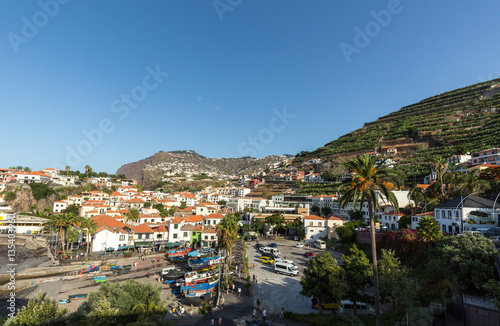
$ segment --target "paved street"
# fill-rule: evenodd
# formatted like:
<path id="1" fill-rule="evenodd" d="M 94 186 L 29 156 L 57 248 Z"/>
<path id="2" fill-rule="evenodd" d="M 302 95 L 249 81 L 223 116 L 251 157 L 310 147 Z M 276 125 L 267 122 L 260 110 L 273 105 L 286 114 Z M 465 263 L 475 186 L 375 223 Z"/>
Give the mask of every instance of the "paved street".
<path id="1" fill-rule="evenodd" d="M 259 261 L 260 257 L 260 252 L 254 248 L 255 242 L 249 242 L 247 245 L 249 264 L 254 263 L 256 268 L 249 271 L 251 276 L 254 274 L 259 278 L 257 284 L 254 284 L 253 291 L 254 305 L 256 299 L 261 297 L 262 290 L 262 306 L 266 308 L 270 314 L 277 314 L 282 306 L 288 311 L 292 311 L 296 313 L 303 313 L 318 312 L 311 308 L 311 299 L 300 295 L 301 288 L 300 279 L 303 275 L 305 264 L 310 258 L 304 257 L 304 253 L 309 251 L 320 254 L 326 251 L 314 248 L 296 248 L 297 241 L 276 239 L 262 240 L 258 243 L 265 245 L 273 242 L 278 245 L 277 249 L 281 252 L 283 259 L 286 254 L 286 259 L 293 260 L 299 268 L 299 276 L 288 276 L 275 273 L 272 265 L 264 264 Z M 330 251 L 333 257 L 340 258 L 340 253 Z"/>

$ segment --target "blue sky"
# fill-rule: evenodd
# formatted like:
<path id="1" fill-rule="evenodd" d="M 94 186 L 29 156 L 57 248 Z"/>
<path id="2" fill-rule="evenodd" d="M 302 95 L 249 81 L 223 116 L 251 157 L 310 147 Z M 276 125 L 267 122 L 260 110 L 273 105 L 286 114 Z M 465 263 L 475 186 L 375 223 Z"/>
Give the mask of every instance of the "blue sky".
<path id="1" fill-rule="evenodd" d="M 82 170 L 87 163 L 96 171 L 115 172 L 121 165 L 150 156 L 159 151 L 190 149 L 209 157 L 265 156 L 272 154 L 294 154 L 303 150 L 313 150 L 386 114 L 435 94 L 487 80 L 500 77 L 498 32 L 500 26 L 498 1 L 333 1 L 251 0 L 183 1 L 83 1 L 71 0 L 14 1 L 0 0 L 0 106 L 2 114 L 0 167 L 23 165 L 35 169 L 70 166 Z"/>

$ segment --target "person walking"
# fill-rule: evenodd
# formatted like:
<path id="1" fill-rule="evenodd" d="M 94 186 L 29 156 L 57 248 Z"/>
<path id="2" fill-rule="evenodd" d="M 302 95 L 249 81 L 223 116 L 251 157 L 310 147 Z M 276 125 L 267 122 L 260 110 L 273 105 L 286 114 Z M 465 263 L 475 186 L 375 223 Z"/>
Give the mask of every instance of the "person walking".
<path id="1" fill-rule="evenodd" d="M 263 308 L 262 314 L 262 318 L 264 322 L 265 322 L 267 314 L 267 312 L 265 308 Z"/>
<path id="2" fill-rule="evenodd" d="M 282 323 L 284 320 L 284 315 L 285 311 L 284 307 L 282 307 L 279 313 L 278 320 L 279 323 L 280 319 Z"/>
<path id="3" fill-rule="evenodd" d="M 220 315 L 218 321 L 218 326 L 221 326 L 222 324 L 222 319 Z"/>
<path id="4" fill-rule="evenodd" d="M 259 299 L 256 299 L 257 309 L 258 310 L 260 311 L 260 305 L 261 303 Z"/>
<path id="5" fill-rule="evenodd" d="M 253 312 L 252 317 L 253 315 L 253 320 L 255 320 L 256 316 L 256 310 L 254 307 Z"/>
<path id="6" fill-rule="evenodd" d="M 241 287 L 239 287 L 238 290 L 238 296 L 241 297 Z"/>
<path id="7" fill-rule="evenodd" d="M 221 307 L 221 310 L 225 309 L 224 308 L 224 301 L 225 303 L 224 297 L 221 297 L 220 303 Z"/>
<path id="8" fill-rule="evenodd" d="M 257 282 L 256 281 L 256 277 L 254 273 L 253 275 L 253 283 Z"/>
<path id="9" fill-rule="evenodd" d="M 235 290 L 235 285 L 233 282 L 232 287 L 232 292 L 235 293 L 236 293 Z"/>
<path id="10" fill-rule="evenodd" d="M 214 318 L 212 316 L 211 321 L 211 326 L 214 326 L 215 324 Z"/>
<path id="11" fill-rule="evenodd" d="M 150 272 L 148 270 L 147 277 L 148 279 L 150 275 Z"/>
<path id="12" fill-rule="evenodd" d="M 258 276 L 255 276 L 255 283 L 259 282 L 258 281 Z"/>
<path id="13" fill-rule="evenodd" d="M 241 269 L 239 269 L 238 272 L 238 277 L 241 277 Z"/>

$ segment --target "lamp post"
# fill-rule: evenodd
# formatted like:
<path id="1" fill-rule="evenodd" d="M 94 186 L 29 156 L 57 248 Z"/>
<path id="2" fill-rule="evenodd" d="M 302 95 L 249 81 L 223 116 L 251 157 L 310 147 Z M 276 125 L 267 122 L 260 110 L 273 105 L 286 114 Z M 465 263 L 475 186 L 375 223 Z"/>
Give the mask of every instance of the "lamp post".
<path id="1" fill-rule="evenodd" d="M 461 199 L 461 200 L 457 206 L 456 209 L 457 212 L 460 205 L 462 205 L 462 211 L 458 214 L 461 221 L 461 232 L 463 235 L 464 229 L 464 220 L 462 215 L 463 211 L 463 204 L 464 200 L 468 198 L 470 196 L 476 193 L 474 192 L 470 194 Z"/>
<path id="2" fill-rule="evenodd" d="M 496 197 L 495 202 L 494 200 L 493 211 L 493 216 L 495 221 L 496 221 L 496 225 L 498 226 L 498 214 L 496 215 L 496 219 L 495 218 L 495 206 L 497 201 L 500 196 L 500 192 Z"/>

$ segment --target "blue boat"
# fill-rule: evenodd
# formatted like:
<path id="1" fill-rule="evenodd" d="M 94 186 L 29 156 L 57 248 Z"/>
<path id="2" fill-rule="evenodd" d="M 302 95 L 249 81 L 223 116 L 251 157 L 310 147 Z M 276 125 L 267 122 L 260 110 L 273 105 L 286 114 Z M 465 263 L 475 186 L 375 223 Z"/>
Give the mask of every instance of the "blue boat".
<path id="1" fill-rule="evenodd" d="M 188 260 L 186 256 L 177 256 L 175 257 L 168 257 L 169 260 L 173 262 L 180 262 Z"/>
<path id="2" fill-rule="evenodd" d="M 99 266 L 92 266 L 90 264 L 88 268 L 84 268 L 79 270 L 79 274 L 87 273 L 91 272 L 96 271 L 99 269 Z"/>
<path id="3" fill-rule="evenodd" d="M 213 280 L 213 281 L 202 283 L 195 284 L 181 287 L 181 293 L 186 294 L 200 293 L 204 294 L 205 293 L 210 292 L 214 289 L 218 282 L 218 280 Z"/>
<path id="4" fill-rule="evenodd" d="M 220 262 L 220 256 L 216 256 L 214 257 L 208 257 L 204 258 L 190 259 L 188 262 L 188 266 L 194 268 L 202 268 L 219 264 Z"/>
<path id="5" fill-rule="evenodd" d="M 199 254 L 198 250 L 194 250 L 189 252 L 188 251 L 187 256 L 190 258 L 198 257 L 199 255 Z"/>
<path id="6" fill-rule="evenodd" d="M 102 276 L 98 277 L 93 277 L 93 280 L 97 283 L 103 283 L 108 281 L 108 280 L 106 276 Z"/>

